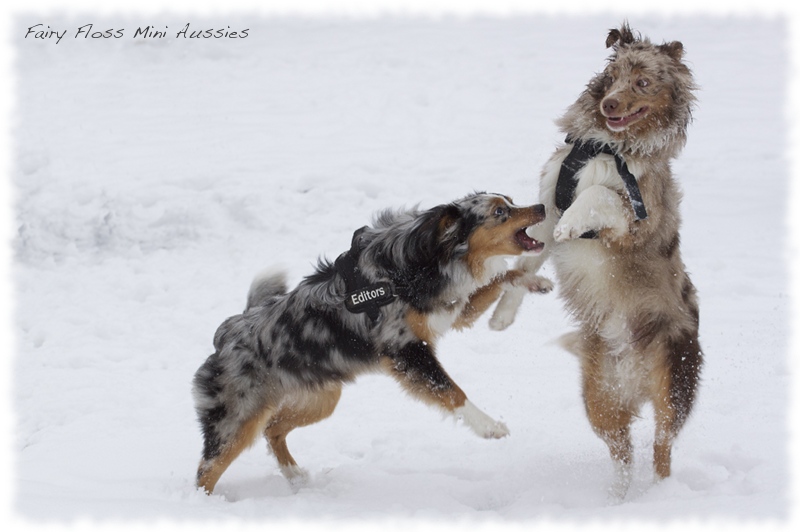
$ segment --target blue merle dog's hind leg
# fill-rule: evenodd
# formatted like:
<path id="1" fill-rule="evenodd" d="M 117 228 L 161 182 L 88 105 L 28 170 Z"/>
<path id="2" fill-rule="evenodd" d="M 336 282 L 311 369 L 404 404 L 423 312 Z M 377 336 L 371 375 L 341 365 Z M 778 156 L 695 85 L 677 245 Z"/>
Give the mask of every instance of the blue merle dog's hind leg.
<path id="1" fill-rule="evenodd" d="M 295 397 L 286 401 L 268 423 L 264 431 L 269 446 L 278 461 L 282 474 L 291 482 L 302 482 L 307 476 L 304 470 L 298 466 L 288 449 L 286 442 L 286 436 L 295 428 L 311 425 L 328 417 L 332 414 L 341 396 L 341 384 L 337 383 L 328 386 L 318 391 L 301 392 Z"/>

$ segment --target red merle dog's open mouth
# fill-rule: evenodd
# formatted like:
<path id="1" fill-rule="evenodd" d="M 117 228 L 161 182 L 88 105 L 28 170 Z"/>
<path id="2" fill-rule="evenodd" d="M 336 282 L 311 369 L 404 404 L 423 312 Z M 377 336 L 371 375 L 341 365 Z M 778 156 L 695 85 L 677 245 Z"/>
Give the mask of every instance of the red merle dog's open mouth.
<path id="1" fill-rule="evenodd" d="M 527 227 L 518 231 L 515 235 L 515 240 L 525 251 L 530 252 L 538 252 L 542 251 L 544 247 L 544 243 L 538 241 L 530 237 L 527 233 Z"/>
<path id="2" fill-rule="evenodd" d="M 607 116 L 606 118 L 609 129 L 616 131 L 622 130 L 632 123 L 643 117 L 649 109 L 648 107 L 642 107 L 635 112 L 627 116 L 617 117 Z"/>

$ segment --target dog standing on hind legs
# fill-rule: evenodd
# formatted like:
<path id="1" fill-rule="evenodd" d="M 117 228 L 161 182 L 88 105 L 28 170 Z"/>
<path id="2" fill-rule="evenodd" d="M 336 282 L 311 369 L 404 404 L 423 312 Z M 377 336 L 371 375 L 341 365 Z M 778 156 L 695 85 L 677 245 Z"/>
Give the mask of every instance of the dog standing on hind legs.
<path id="1" fill-rule="evenodd" d="M 195 373 L 192 390 L 205 444 L 197 473 L 197 485 L 209 494 L 232 461 L 262 433 L 275 455 L 284 476 L 294 483 L 306 477 L 287 449 L 286 436 L 293 429 L 315 423 L 333 414 L 343 385 L 363 373 L 382 371 L 394 377 L 409 394 L 459 419 L 482 438 L 500 438 L 509 434 L 506 426 L 479 410 L 439 364 L 434 351 L 435 341 L 450 328 L 467 328 L 493 303 L 503 290 L 522 281 L 520 272 L 507 269 L 504 257 L 541 253 L 543 245 L 527 235 L 528 229 L 545 218 L 544 206 L 517 207 L 504 195 L 476 194 L 426 211 L 384 212 L 373 225 L 355 232 L 351 249 L 333 263 L 322 261 L 315 272 L 289 292 L 282 274 L 273 274 L 253 281 L 244 313 L 228 318 L 214 334 L 214 352 Z M 545 291 L 545 280 L 525 277 L 526 289 Z"/>
<path id="2" fill-rule="evenodd" d="M 547 221 L 533 229 L 532 234 L 545 244 L 545 254 L 519 260 L 517 267 L 533 277 L 548 256 L 553 260 L 561 298 L 580 329 L 561 338 L 562 345 L 581 359 L 583 397 L 589 422 L 608 447 L 617 472 L 611 491 L 616 497 L 623 498 L 631 481 L 632 447 L 629 425 L 643 403 L 651 401 L 655 413 L 654 470 L 658 479 L 671 475 L 671 446 L 693 408 L 703 358 L 698 340 L 699 314 L 695 289 L 686 273 L 679 249 L 680 193 L 671 173 L 670 162 L 684 146 L 694 98 L 695 83 L 683 59 L 683 46 L 679 41 L 656 45 L 634 34 L 626 23 L 609 33 L 605 45 L 614 49 L 605 69 L 591 80 L 579 98 L 556 123 L 568 137 L 543 168 L 540 181 L 540 199 L 548 210 Z M 511 324 L 525 291 L 512 287 L 502 296 L 489 325 L 500 331 Z"/>

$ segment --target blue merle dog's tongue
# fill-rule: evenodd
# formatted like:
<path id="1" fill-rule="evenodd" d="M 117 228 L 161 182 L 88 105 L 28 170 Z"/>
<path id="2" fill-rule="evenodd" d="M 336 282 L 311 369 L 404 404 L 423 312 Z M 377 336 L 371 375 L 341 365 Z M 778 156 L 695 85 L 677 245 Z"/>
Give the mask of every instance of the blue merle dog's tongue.
<path id="1" fill-rule="evenodd" d="M 527 233 L 528 228 L 524 228 L 515 233 L 515 241 L 526 251 L 530 251 L 539 250 L 543 248 L 544 244 L 530 237 Z"/>

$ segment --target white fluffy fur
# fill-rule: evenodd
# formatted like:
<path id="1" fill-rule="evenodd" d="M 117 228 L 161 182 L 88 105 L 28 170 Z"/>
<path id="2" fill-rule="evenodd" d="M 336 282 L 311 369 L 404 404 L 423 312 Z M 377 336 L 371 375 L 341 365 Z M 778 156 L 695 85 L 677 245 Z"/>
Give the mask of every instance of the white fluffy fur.
<path id="1" fill-rule="evenodd" d="M 471 401 L 467 400 L 464 406 L 455 409 L 453 412 L 457 420 L 461 420 L 472 430 L 478 435 L 484 438 L 503 438 L 509 434 L 509 430 L 505 424 L 495 420 L 476 407 Z"/>

